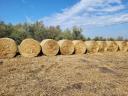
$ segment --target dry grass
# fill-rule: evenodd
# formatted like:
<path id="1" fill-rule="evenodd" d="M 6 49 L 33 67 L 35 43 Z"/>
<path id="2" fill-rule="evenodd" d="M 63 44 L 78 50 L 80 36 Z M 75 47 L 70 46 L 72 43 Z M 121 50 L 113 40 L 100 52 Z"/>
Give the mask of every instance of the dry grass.
<path id="1" fill-rule="evenodd" d="M 29 58 L 19 57 L 12 59 L 0 59 L 0 96 L 128 96 L 128 58 L 128 53 L 124 53 L 120 52 L 113 53 L 106 52 L 108 53 L 97 53 L 93 54 L 77 55 L 64 56 L 60 55 L 51 57 L 42 56 L 42 57 Z"/>

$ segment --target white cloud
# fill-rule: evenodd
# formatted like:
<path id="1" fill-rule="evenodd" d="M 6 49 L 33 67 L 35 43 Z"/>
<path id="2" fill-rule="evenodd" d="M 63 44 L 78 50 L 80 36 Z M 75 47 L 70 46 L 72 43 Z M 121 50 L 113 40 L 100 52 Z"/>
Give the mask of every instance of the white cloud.
<path id="1" fill-rule="evenodd" d="M 80 1 L 71 7 L 69 8 L 64 9 L 64 11 L 60 13 L 53 14 L 52 16 L 42 18 L 43 22 L 47 25 L 59 25 L 63 28 L 71 27 L 75 25 L 82 27 L 93 26 L 102 26 L 109 25 L 113 24 L 124 23 L 128 22 L 128 13 L 123 13 L 122 11 L 127 8 L 126 5 L 123 4 L 123 0 L 82 0 Z"/>

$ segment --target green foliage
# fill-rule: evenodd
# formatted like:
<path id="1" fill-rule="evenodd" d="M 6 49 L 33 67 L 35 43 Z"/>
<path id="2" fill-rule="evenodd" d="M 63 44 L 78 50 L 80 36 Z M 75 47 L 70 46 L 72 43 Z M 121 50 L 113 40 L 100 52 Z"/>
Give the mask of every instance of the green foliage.
<path id="1" fill-rule="evenodd" d="M 90 41 L 92 39 L 89 37 L 85 40 Z"/>
<path id="2" fill-rule="evenodd" d="M 18 45 L 23 39 L 27 38 L 27 34 L 25 30 L 22 28 L 17 28 L 13 30 L 9 37 L 10 37 L 17 41 Z"/>
<path id="3" fill-rule="evenodd" d="M 80 39 L 85 40 L 85 37 L 83 36 L 81 32 L 82 32 L 82 29 L 75 26 L 73 28 L 73 32 L 72 33 L 73 39 L 78 40 Z"/>
<path id="4" fill-rule="evenodd" d="M 8 37 L 12 31 L 12 25 L 10 24 L 6 25 L 2 20 L 0 23 L 0 38 L 3 37 Z"/>
<path id="5" fill-rule="evenodd" d="M 106 39 L 109 41 L 114 41 L 115 39 L 111 37 Z"/>
<path id="6" fill-rule="evenodd" d="M 93 40 L 98 41 L 105 41 L 106 39 L 100 36 L 101 37 L 96 36 Z"/>
<path id="7" fill-rule="evenodd" d="M 123 37 L 119 36 L 119 38 L 118 36 L 116 40 L 121 41 L 125 40 L 124 39 Z"/>
<path id="8" fill-rule="evenodd" d="M 59 33 L 57 37 L 55 38 L 56 40 L 67 39 L 72 40 L 73 38 L 71 31 L 69 29 L 65 29 L 67 30 L 64 30 L 64 32 Z"/>
<path id="9" fill-rule="evenodd" d="M 62 39 L 77 40 L 92 40 L 92 39 L 88 37 L 87 39 L 83 36 L 82 31 L 82 29 L 78 27 L 74 26 L 71 31 L 70 29 L 61 30 L 60 26 L 50 26 L 48 27 L 44 26 L 43 22 L 38 22 L 38 21 L 32 24 L 26 23 L 18 24 L 14 25 L 10 24 L 5 24 L 2 20 L 0 23 L 0 38 L 4 37 L 8 37 L 12 38 L 17 41 L 18 45 L 23 39 L 28 38 L 33 38 L 39 41 L 42 41 L 44 39 L 53 39 L 58 40 Z M 101 41 L 108 40 L 125 40 L 121 37 L 116 38 L 118 39 L 109 38 L 105 39 L 107 38 L 100 37 L 96 36 L 98 37 L 93 38 L 93 40 L 103 40 Z"/>
<path id="10" fill-rule="evenodd" d="M 18 45 L 23 39 L 28 38 L 33 38 L 39 41 L 42 41 L 44 39 L 53 39 L 58 40 L 63 39 L 67 39 L 71 40 L 76 39 L 83 39 L 83 40 L 85 39 L 81 32 L 83 31 L 81 29 L 77 27 L 73 27 L 73 30 L 69 30 L 69 29 L 64 30 L 64 31 L 60 29 L 60 26 L 54 26 L 56 27 L 52 26 L 48 27 L 44 26 L 43 22 L 36 22 L 32 24 L 26 23 L 13 25 L 11 24 L 5 24 L 5 23 L 1 21 L 0 24 L 0 38 L 3 37 L 8 37 L 12 38 L 17 41 Z"/>

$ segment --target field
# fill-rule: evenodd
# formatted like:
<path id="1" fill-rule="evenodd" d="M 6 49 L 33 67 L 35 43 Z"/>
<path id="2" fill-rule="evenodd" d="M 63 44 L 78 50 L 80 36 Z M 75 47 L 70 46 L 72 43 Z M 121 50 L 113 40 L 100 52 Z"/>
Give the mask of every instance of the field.
<path id="1" fill-rule="evenodd" d="M 108 53 L 83 54 L 85 55 L 70 55 L 66 56 L 60 55 L 51 57 L 43 56 L 32 58 L 26 58 L 19 56 L 16 57 L 12 59 L 0 59 L 0 96 L 128 96 L 128 53 L 124 53 L 120 52 L 113 53 L 106 52 Z"/>

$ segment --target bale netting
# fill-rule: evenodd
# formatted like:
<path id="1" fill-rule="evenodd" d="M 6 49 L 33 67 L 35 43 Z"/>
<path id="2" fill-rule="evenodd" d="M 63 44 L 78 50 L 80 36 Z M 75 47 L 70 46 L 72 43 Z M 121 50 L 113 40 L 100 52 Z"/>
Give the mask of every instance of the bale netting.
<path id="1" fill-rule="evenodd" d="M 13 39 L 7 38 L 0 38 L 0 59 L 11 58 L 15 56 L 17 52 L 17 47 L 16 43 Z"/>
<path id="2" fill-rule="evenodd" d="M 97 52 L 104 52 L 106 47 L 107 47 L 107 43 L 104 41 L 97 41 L 97 42 L 99 46 L 99 51 Z"/>
<path id="3" fill-rule="evenodd" d="M 128 51 L 128 46 L 127 41 L 116 41 L 116 43 L 117 43 L 119 47 L 119 51 L 126 52 Z"/>
<path id="4" fill-rule="evenodd" d="M 85 44 L 87 48 L 87 52 L 92 53 L 97 53 L 99 50 L 99 46 L 97 42 L 95 41 L 86 41 Z"/>
<path id="5" fill-rule="evenodd" d="M 38 56 L 39 52 L 40 54 L 41 48 L 39 42 L 33 39 L 29 38 L 28 39 L 24 39 L 21 43 L 18 48 L 21 55 L 25 57 L 34 57 Z"/>
<path id="6" fill-rule="evenodd" d="M 84 54 L 86 52 L 86 48 L 85 43 L 81 40 L 74 40 L 72 41 L 74 45 L 75 54 Z"/>
<path id="7" fill-rule="evenodd" d="M 117 52 L 119 47 L 118 46 L 116 42 L 114 41 L 106 41 L 107 47 L 106 45 L 105 51 L 112 52 Z"/>
<path id="8" fill-rule="evenodd" d="M 43 54 L 47 56 L 54 56 L 58 54 L 59 50 L 59 46 L 57 42 L 58 41 L 56 41 L 52 39 L 46 39 L 42 41 L 40 45 L 41 45 Z"/>
<path id="9" fill-rule="evenodd" d="M 58 41 L 58 43 L 60 47 L 60 53 L 63 55 L 69 55 L 73 54 L 74 50 L 74 45 L 72 41 L 70 40 L 62 40 Z"/>

